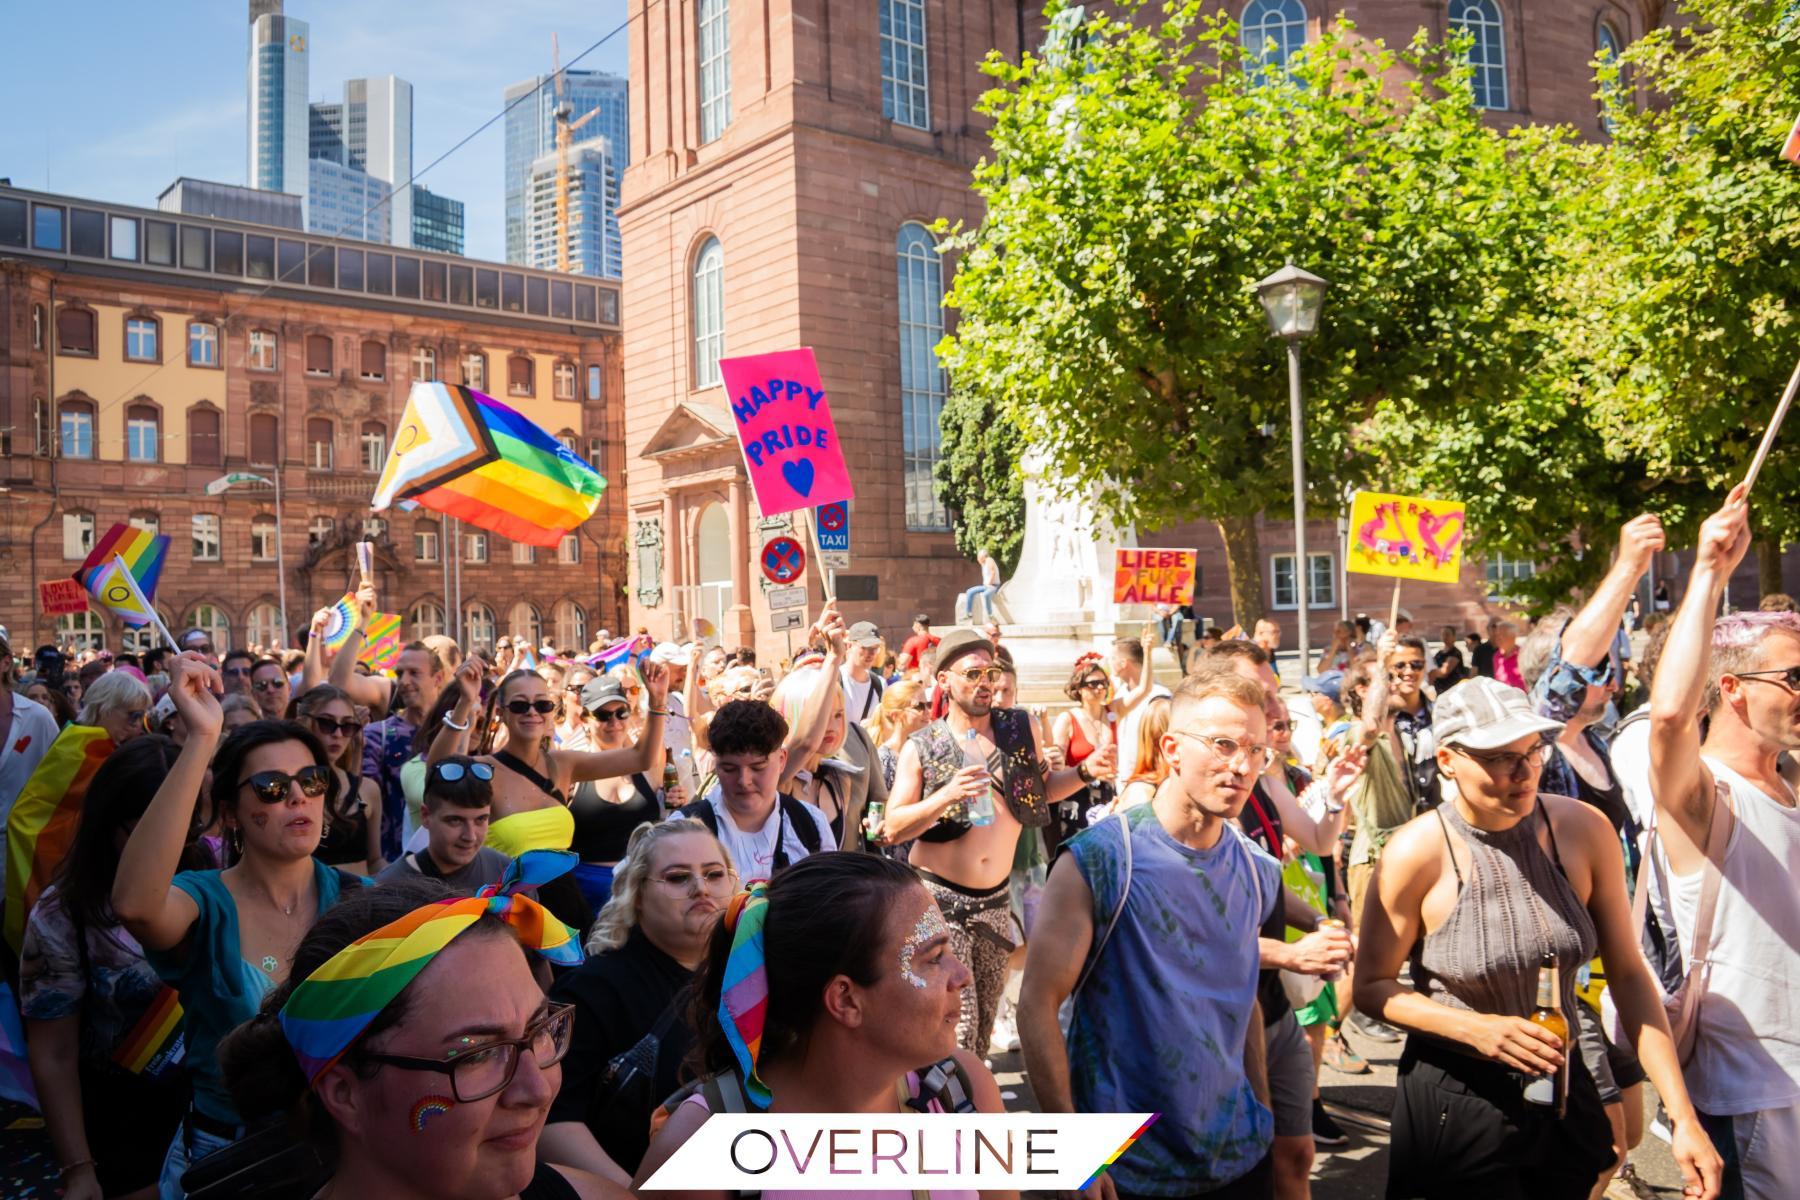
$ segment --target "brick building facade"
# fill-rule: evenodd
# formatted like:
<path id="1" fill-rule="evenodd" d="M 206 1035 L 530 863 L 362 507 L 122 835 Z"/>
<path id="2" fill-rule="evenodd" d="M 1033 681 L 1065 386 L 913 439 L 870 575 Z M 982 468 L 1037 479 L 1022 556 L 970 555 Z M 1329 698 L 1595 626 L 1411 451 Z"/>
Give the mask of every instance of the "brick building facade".
<path id="1" fill-rule="evenodd" d="M 621 211 L 626 277 L 625 377 L 632 619 L 666 636 L 705 616 L 727 642 L 781 651 L 753 560 L 765 537 L 790 531 L 787 519 L 764 520 L 755 512 L 712 358 L 808 345 L 815 349 L 856 485 L 850 572 L 840 573 L 839 594 L 893 634 L 920 608 L 948 621 L 954 594 L 978 581 L 974 566 L 958 554 L 925 485 L 937 437 L 935 409 L 945 382 L 919 350 L 936 341 L 946 318 L 933 303 L 945 285 L 925 229 L 939 217 L 974 222 L 980 205 L 968 188 L 969 170 L 987 143 L 973 104 L 990 81 L 977 68 L 990 48 L 1010 57 L 1042 41 L 1041 6 L 997 0 L 885 0 L 853 6 L 818 0 L 631 0 L 629 33 L 632 162 L 624 177 Z M 1402 46 L 1419 27 L 1441 40 L 1455 18 L 1479 34 L 1476 56 L 1495 122 L 1564 121 L 1585 136 L 1605 136 L 1589 63 L 1604 45 L 1625 46 L 1663 18 L 1661 5 L 1605 1 L 1451 0 L 1423 4 L 1388 0 L 1252 0 L 1235 14 L 1278 40 L 1315 36 L 1321 21 L 1342 10 L 1364 34 Z M 1334 524 L 1322 521 L 1309 532 L 1309 547 L 1328 552 L 1337 587 L 1313 612 L 1315 647 L 1341 609 L 1386 609 L 1386 581 L 1352 575 L 1346 597 Z M 1230 623 L 1223 550 L 1217 530 L 1204 526 L 1139 532 L 1145 544 L 1202 548 L 1201 613 Z M 1472 564 L 1461 587 L 1413 588 L 1405 600 L 1421 625 L 1471 620 L 1490 607 L 1483 565 Z M 1292 637 L 1293 605 L 1283 606 L 1275 587 L 1292 527 L 1264 521 L 1265 600 Z"/>
<path id="2" fill-rule="evenodd" d="M 408 636 L 448 631 L 477 646 L 506 631 L 580 645 L 623 620 L 622 380 L 616 287 L 539 272 L 206 218 L 181 216 L 0 187 L 0 514 L 0 615 L 17 649 L 56 638 L 134 647 L 140 639 L 98 612 L 55 620 L 38 613 L 37 582 L 67 576 L 111 524 L 132 519 L 173 537 L 155 603 L 170 626 L 208 625 L 219 645 L 286 643 L 355 579 L 354 541 L 374 540 L 383 608 L 404 615 Z M 555 550 L 525 547 L 422 511 L 373 514 L 366 508 L 414 379 L 442 379 L 474 385 L 522 412 L 592 462 L 610 482 L 598 513 Z M 231 471 L 280 479 L 282 525 L 271 486 L 243 483 L 210 497 L 205 485 Z M 286 568 L 286 637 L 281 635 L 278 563 Z"/>

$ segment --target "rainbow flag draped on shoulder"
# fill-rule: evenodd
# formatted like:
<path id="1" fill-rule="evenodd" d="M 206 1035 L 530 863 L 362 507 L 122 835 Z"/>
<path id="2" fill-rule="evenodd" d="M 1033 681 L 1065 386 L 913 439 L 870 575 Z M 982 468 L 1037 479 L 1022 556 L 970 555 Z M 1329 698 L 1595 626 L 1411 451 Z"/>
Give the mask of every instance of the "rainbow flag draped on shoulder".
<path id="1" fill-rule="evenodd" d="M 115 747 L 113 741 L 103 728 L 71 724 L 60 733 L 23 787 L 7 818 L 5 842 L 5 938 L 16 954 L 20 949 L 28 913 L 71 849 L 85 793 L 95 773 Z"/>
<path id="2" fill-rule="evenodd" d="M 437 382 L 414 384 L 390 453 L 369 507 L 376 512 L 408 501 L 517 541 L 553 548 L 567 532 L 593 515 L 605 484 L 598 471 L 513 408 L 469 388 Z"/>

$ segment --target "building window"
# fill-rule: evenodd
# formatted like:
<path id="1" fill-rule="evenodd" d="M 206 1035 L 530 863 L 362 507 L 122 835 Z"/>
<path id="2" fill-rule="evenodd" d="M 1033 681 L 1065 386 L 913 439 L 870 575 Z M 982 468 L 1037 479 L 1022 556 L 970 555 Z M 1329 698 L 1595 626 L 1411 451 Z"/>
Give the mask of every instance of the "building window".
<path id="1" fill-rule="evenodd" d="M 269 650 L 280 646 L 283 640 L 280 611 L 274 604 L 264 601 L 253 606 L 247 613 L 245 619 L 246 640 L 249 645 Z"/>
<path id="2" fill-rule="evenodd" d="M 930 128 L 926 66 L 925 9 L 923 0 L 880 0 L 879 27 L 884 116 L 900 124 L 922 129 Z"/>
<path id="3" fill-rule="evenodd" d="M 258 516 L 251 521 L 251 560 L 264 562 L 273 561 L 277 558 L 277 543 L 278 531 L 276 522 L 272 516 Z"/>
<path id="4" fill-rule="evenodd" d="M 376 542 L 384 541 L 388 535 L 387 521 L 383 518 L 371 516 L 363 519 L 361 536 L 363 541 Z"/>
<path id="5" fill-rule="evenodd" d="M 44 343 L 45 311 L 43 304 L 33 304 L 31 310 L 31 322 L 32 350 L 42 351 Z"/>
<path id="6" fill-rule="evenodd" d="M 36 395 L 33 399 L 34 442 L 36 454 L 47 457 L 52 453 L 53 426 L 50 403 L 46 397 Z"/>
<path id="7" fill-rule="evenodd" d="M 65 513 L 63 517 L 63 558 L 71 560 L 83 560 L 94 549 L 96 530 L 95 518 L 91 513 L 75 511 Z"/>
<path id="8" fill-rule="evenodd" d="M 195 606 L 188 615 L 187 624 L 202 630 L 207 634 L 215 654 L 222 656 L 230 649 L 230 624 L 222 609 L 211 603 L 202 603 Z"/>
<path id="9" fill-rule="evenodd" d="M 601 458 L 603 447 L 603 439 L 599 437 L 588 437 L 587 442 L 587 457 L 586 461 L 597 469 Z"/>
<path id="10" fill-rule="evenodd" d="M 586 399 L 590 401 L 597 401 L 602 399 L 602 376 L 601 367 L 597 364 L 589 364 L 586 371 L 587 382 Z"/>
<path id="11" fill-rule="evenodd" d="M 1308 609 L 1312 610 L 1333 608 L 1336 604 L 1335 588 L 1336 584 L 1335 555 L 1326 553 L 1308 553 Z M 1294 571 L 1295 557 L 1290 553 L 1272 555 L 1272 607 L 1277 610 L 1296 610 L 1298 606 Z"/>
<path id="12" fill-rule="evenodd" d="M 1253 77 L 1259 82 L 1284 75 L 1288 59 L 1304 47 L 1307 33 L 1306 12 L 1298 0 L 1253 0 L 1244 8 L 1240 26 L 1241 42 L 1247 52 Z"/>
<path id="13" fill-rule="evenodd" d="M 159 411 L 151 405 L 135 404 L 126 409 L 126 427 L 127 457 L 130 462 L 153 463 L 158 461 L 159 423 Z"/>
<path id="14" fill-rule="evenodd" d="M 329 516 L 320 515 L 312 517 L 308 524 L 308 547 L 315 547 L 325 544 L 333 537 L 336 527 L 336 521 Z"/>
<path id="15" fill-rule="evenodd" d="M 575 399 L 575 387 L 576 367 L 571 363 L 556 363 L 554 370 L 554 398 L 558 400 L 571 401 Z"/>
<path id="16" fill-rule="evenodd" d="M 278 339 L 276 333 L 265 330 L 253 330 L 248 334 L 247 363 L 248 369 L 259 371 L 275 371 L 278 366 Z"/>
<path id="17" fill-rule="evenodd" d="M 463 356 L 462 369 L 464 386 L 484 393 L 487 387 L 486 376 L 486 358 L 484 354 L 473 353 Z"/>
<path id="18" fill-rule="evenodd" d="M 411 373 L 414 381 L 423 382 L 434 382 L 437 377 L 436 373 L 435 350 L 429 347 L 414 348 L 411 357 Z"/>
<path id="19" fill-rule="evenodd" d="M 159 630 L 152 624 L 136 628 L 127 627 L 121 630 L 121 645 L 124 652 L 142 655 L 162 644 L 162 638 Z M 166 624 L 172 619 L 167 614 L 166 610 L 158 609 L 159 614 Z"/>
<path id="20" fill-rule="evenodd" d="M 365 472 L 377 473 L 381 471 L 386 462 L 386 430 L 383 424 L 376 422 L 365 422 L 362 426 L 359 441 L 360 457 L 362 468 Z"/>
<path id="21" fill-rule="evenodd" d="M 535 560 L 535 547 L 529 543 L 519 542 L 513 542 L 511 548 L 511 561 L 515 564 L 525 565 L 532 564 Z"/>
<path id="22" fill-rule="evenodd" d="M 314 470 L 331 470 L 333 466 L 333 426 L 331 420 L 324 418 L 309 418 L 306 425 L 307 437 L 307 462 Z"/>
<path id="23" fill-rule="evenodd" d="M 581 653 L 587 645 L 587 631 L 585 610 L 573 601 L 565 599 L 557 603 L 553 610 L 553 621 L 555 632 L 555 642 L 557 649 L 566 653 L 572 652 Z"/>
<path id="24" fill-rule="evenodd" d="M 160 517 L 158 513 L 150 511 L 140 511 L 130 514 L 127 523 L 130 527 L 148 532 L 154 536 L 160 534 Z"/>
<path id="25" fill-rule="evenodd" d="M 360 378 L 366 381 L 380 381 L 385 380 L 386 348 L 381 342 L 366 339 L 361 345 L 360 356 Z"/>
<path id="26" fill-rule="evenodd" d="M 905 507 L 907 528 L 915 530 L 941 530 L 949 528 L 947 511 L 936 497 L 934 471 L 941 454 L 940 418 L 946 395 L 946 377 L 934 351 L 943 334 L 943 281 L 941 260 L 935 242 L 922 224 L 906 223 L 896 237 Z"/>
<path id="27" fill-rule="evenodd" d="M 700 140 L 702 144 L 713 141 L 722 134 L 732 118 L 730 69 L 730 0 L 699 0 L 697 25 L 698 37 Z"/>
<path id="28" fill-rule="evenodd" d="M 560 539 L 557 550 L 557 562 L 565 566 L 580 563 L 580 551 L 578 535 L 572 532 L 566 534 Z"/>
<path id="29" fill-rule="evenodd" d="M 555 435 L 556 439 L 561 445 L 572 453 L 576 451 L 577 436 L 572 430 L 564 429 Z"/>
<path id="30" fill-rule="evenodd" d="M 472 564 L 484 564 L 489 561 L 488 544 L 488 536 L 485 532 L 469 531 L 462 534 L 465 548 L 465 561 Z"/>
<path id="31" fill-rule="evenodd" d="M 222 535 L 220 515 L 196 512 L 191 519 L 192 545 L 192 558 L 196 561 L 215 562 L 220 561 Z"/>
<path id="32" fill-rule="evenodd" d="M 1610 24 L 1603 22 L 1598 26 L 1596 37 L 1596 58 L 1606 63 L 1617 64 L 1623 49 L 1623 41 Z M 1601 117 L 1603 126 L 1609 135 L 1614 132 L 1614 122 L 1609 110 L 1620 103 L 1623 92 L 1623 80 L 1619 76 L 1601 85 Z"/>
<path id="33" fill-rule="evenodd" d="M 709 237 L 696 256 L 692 275 L 691 300 L 693 314 L 694 368 L 695 388 L 712 387 L 720 382 L 718 362 L 724 351 L 723 294 L 723 254 L 719 239 Z"/>
<path id="34" fill-rule="evenodd" d="M 268 413 L 254 413 L 249 418 L 249 454 L 251 463 L 263 465 L 276 465 L 280 447 L 278 417 Z"/>
<path id="35" fill-rule="evenodd" d="M 305 373 L 312 375 L 330 375 L 332 371 L 332 341 L 329 336 L 320 334 L 307 335 L 305 342 Z"/>
<path id="36" fill-rule="evenodd" d="M 1449 22 L 1451 29 L 1466 31 L 1470 37 L 1469 61 L 1472 69 L 1472 87 L 1475 106 L 1489 110 L 1506 110 L 1509 106 L 1504 40 L 1505 30 L 1500 9 L 1494 0 L 1449 0 Z"/>
<path id="37" fill-rule="evenodd" d="M 57 618 L 57 642 L 77 650 L 100 650 L 105 648 L 105 638 L 103 621 L 97 613 L 90 611 L 64 614 Z"/>
<path id="38" fill-rule="evenodd" d="M 415 640 L 435 636 L 441 636 L 447 634 L 444 609 L 438 604 L 428 601 L 421 601 L 414 605 L 409 615 L 411 626 L 410 637 Z"/>
<path id="39" fill-rule="evenodd" d="M 188 433 L 187 459 L 190 464 L 205 466 L 218 466 L 221 462 L 221 415 L 218 410 L 208 407 L 198 407 L 188 411 L 187 417 Z"/>
<path id="40" fill-rule="evenodd" d="M 514 639 L 525 638 L 530 646 L 537 647 L 542 641 L 542 625 L 541 616 L 535 606 L 526 601 L 519 601 L 513 605 L 509 612 L 509 633 Z"/>
<path id="41" fill-rule="evenodd" d="M 128 318 L 125 323 L 125 358 L 131 361 L 159 362 L 159 322 L 153 318 Z"/>
<path id="42" fill-rule="evenodd" d="M 1535 575 L 1535 564 L 1526 560 L 1509 558 L 1503 555 L 1496 554 L 1488 557 L 1485 562 L 1485 576 L 1491 596 L 1498 598 L 1510 595 L 1514 583 L 1530 579 Z"/>
<path id="43" fill-rule="evenodd" d="M 513 396 L 528 397 L 535 395 L 534 363 L 530 357 L 521 355 L 512 355 L 507 359 L 508 393 Z"/>
<path id="44" fill-rule="evenodd" d="M 219 328 L 213 324 L 202 322 L 195 322 L 189 324 L 189 365 L 197 367 L 214 368 L 219 366 Z"/>
<path id="45" fill-rule="evenodd" d="M 60 415 L 61 456 L 65 458 L 88 459 L 95 457 L 95 418 L 93 406 L 87 402 L 69 401 L 62 405 Z"/>
<path id="46" fill-rule="evenodd" d="M 66 307 L 57 312 L 57 325 L 58 352 L 65 355 L 94 356 L 96 339 L 96 318 L 94 313 L 88 310 Z"/>
<path id="47" fill-rule="evenodd" d="M 466 650 L 491 650 L 496 640 L 496 621 L 492 610 L 482 603 L 469 603 L 465 608 L 463 627 L 463 644 Z"/>
<path id="48" fill-rule="evenodd" d="M 437 521 L 421 520 L 414 525 L 414 545 L 415 559 L 420 562 L 437 562 L 439 558 L 439 527 Z"/>

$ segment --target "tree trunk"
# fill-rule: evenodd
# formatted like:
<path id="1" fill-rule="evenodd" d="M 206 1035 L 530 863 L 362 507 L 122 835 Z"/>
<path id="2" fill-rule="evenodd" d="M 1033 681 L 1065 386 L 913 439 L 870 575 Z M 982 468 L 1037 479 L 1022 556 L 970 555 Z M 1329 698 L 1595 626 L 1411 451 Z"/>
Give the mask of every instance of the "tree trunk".
<path id="1" fill-rule="evenodd" d="M 1234 516 L 1216 521 L 1222 535 L 1226 553 L 1233 620 L 1243 630 L 1243 636 L 1248 637 L 1264 611 L 1263 588 L 1260 557 L 1260 544 L 1254 517 Z"/>
<path id="2" fill-rule="evenodd" d="M 1781 558 L 1781 547 L 1778 541 L 1770 536 L 1758 539 L 1756 545 L 1759 573 L 1759 592 L 1763 596 L 1784 592 Z"/>

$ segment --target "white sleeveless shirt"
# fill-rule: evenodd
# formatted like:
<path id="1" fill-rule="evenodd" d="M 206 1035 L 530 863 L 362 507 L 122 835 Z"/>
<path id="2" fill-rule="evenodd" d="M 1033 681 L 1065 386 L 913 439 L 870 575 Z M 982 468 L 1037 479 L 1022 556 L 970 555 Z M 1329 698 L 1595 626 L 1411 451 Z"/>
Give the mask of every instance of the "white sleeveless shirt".
<path id="1" fill-rule="evenodd" d="M 1726 850 L 1723 881 L 1713 922 L 1710 976 L 1699 1009 L 1696 1050 L 1683 1072 L 1692 1101 L 1704 1113 L 1725 1116 L 1782 1108 L 1800 1102 L 1800 808 L 1784 806 L 1742 776 L 1712 758 L 1703 759 L 1715 778 L 1729 786 L 1737 816 Z M 1691 961 L 1693 930 L 1704 870 L 1697 869 L 1688 875 L 1670 875 L 1670 895 L 1684 961 Z"/>

